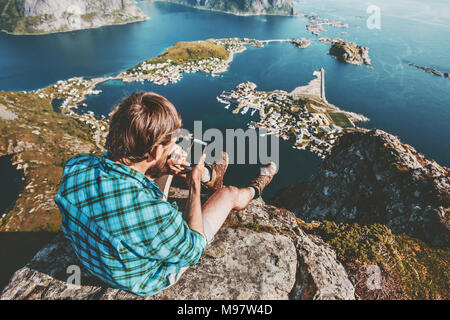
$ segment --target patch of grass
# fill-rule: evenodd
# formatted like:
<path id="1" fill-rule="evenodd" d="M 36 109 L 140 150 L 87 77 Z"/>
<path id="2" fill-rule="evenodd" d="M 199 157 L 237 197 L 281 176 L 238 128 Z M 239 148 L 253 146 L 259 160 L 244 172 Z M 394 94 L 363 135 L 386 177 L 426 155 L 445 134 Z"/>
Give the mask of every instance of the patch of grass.
<path id="1" fill-rule="evenodd" d="M 400 292 L 410 299 L 450 299 L 450 294 L 448 284 L 450 280 L 449 274 L 450 266 L 450 252 L 448 248 L 431 248 L 421 241 L 405 235 L 395 235 L 386 226 L 378 224 L 363 226 L 356 224 L 337 224 L 333 222 L 326 221 L 321 223 L 312 224 L 298 223 L 304 230 L 319 236 L 335 250 L 337 257 L 344 265 L 349 273 L 358 279 L 361 275 L 356 274 L 356 270 L 361 270 L 361 266 L 378 265 L 391 286 L 395 284 L 396 288 L 382 288 L 387 292 Z M 360 295 L 365 296 L 369 294 L 366 287 L 357 287 Z M 394 298 L 388 295 L 383 298 Z"/>
<path id="2" fill-rule="evenodd" d="M 344 127 L 353 127 L 353 125 L 352 124 L 344 113 L 336 112 L 329 112 L 328 115 L 337 126 Z"/>

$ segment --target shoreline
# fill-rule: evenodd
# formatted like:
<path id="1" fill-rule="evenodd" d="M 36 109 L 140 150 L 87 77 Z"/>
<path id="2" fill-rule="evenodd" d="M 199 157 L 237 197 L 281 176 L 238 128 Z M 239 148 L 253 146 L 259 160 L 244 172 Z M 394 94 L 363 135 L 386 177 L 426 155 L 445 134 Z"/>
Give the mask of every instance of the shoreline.
<path id="1" fill-rule="evenodd" d="M 152 18 L 147 16 L 146 18 L 141 19 L 127 22 L 110 24 L 85 28 L 77 29 L 62 31 L 39 32 L 33 33 L 15 33 L 0 29 L 0 32 L 13 36 L 39 36 L 57 34 L 63 34 L 65 33 L 81 31 L 95 29 L 99 29 L 105 27 L 121 26 L 129 24 L 142 22 L 150 20 Z"/>

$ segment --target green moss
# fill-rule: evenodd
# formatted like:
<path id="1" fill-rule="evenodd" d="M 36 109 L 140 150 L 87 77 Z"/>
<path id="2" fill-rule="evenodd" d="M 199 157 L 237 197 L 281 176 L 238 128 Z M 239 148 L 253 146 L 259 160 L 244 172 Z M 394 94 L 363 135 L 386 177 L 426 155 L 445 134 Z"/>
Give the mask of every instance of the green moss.
<path id="1" fill-rule="evenodd" d="M 450 252 L 448 248 L 431 248 L 421 241 L 405 235 L 394 235 L 386 226 L 378 224 L 363 226 L 356 224 L 338 224 L 327 221 L 310 225 L 300 221 L 298 225 L 308 232 L 318 235 L 334 249 L 339 260 L 343 263 L 347 270 L 356 270 L 355 266 L 378 265 L 386 276 L 390 278 L 408 298 L 417 299 L 446 299 L 450 297 L 448 285 L 450 280 L 448 271 L 450 266 Z"/>

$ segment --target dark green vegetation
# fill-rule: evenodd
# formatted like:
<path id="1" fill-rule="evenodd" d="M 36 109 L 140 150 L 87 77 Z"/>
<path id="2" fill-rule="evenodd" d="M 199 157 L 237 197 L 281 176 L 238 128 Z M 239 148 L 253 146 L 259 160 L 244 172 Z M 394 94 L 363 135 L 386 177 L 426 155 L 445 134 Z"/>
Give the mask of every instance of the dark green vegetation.
<path id="1" fill-rule="evenodd" d="M 325 221 L 321 223 L 305 223 L 298 219 L 299 224 L 305 231 L 319 236 L 335 250 L 338 258 L 343 264 L 355 284 L 356 293 L 363 299 L 450 299 L 450 294 L 448 284 L 450 280 L 449 274 L 450 266 L 450 253 L 448 248 L 431 248 L 421 241 L 405 235 L 395 235 L 385 225 L 375 224 L 365 226 L 357 224 L 337 224 L 333 222 Z M 377 265 L 381 270 L 382 280 L 380 289 L 371 290 L 366 286 L 371 274 L 367 272 L 367 267 Z"/>
<path id="2" fill-rule="evenodd" d="M 73 156 L 80 153 L 99 153 L 93 138 L 93 132 L 90 126 L 78 120 L 53 111 L 50 98 L 40 98 L 36 93 L 8 92 L 0 92 L 0 104 L 18 117 L 13 120 L 6 120 L 5 117 L 0 117 L 0 156 L 11 155 L 11 161 L 19 170 L 23 170 L 25 181 L 23 190 L 11 208 L 0 221 L 0 231 L 57 231 L 60 227 L 60 214 L 53 200 L 58 188 L 65 162 Z M 44 90 L 50 93 L 51 87 Z"/>

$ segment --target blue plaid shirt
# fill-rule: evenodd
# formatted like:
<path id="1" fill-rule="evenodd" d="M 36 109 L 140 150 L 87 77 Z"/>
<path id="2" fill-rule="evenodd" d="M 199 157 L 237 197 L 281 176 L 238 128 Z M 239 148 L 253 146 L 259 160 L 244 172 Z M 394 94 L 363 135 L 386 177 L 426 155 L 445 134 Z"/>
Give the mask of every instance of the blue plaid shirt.
<path id="1" fill-rule="evenodd" d="M 82 263 L 90 272 L 115 288 L 126 290 L 142 296 L 150 296 L 169 286 L 168 275 L 179 272 L 181 268 L 196 264 L 205 250 L 206 240 L 201 234 L 189 228 L 175 205 L 163 200 L 163 194 L 157 186 L 145 176 L 127 166 L 112 162 L 105 153 L 101 158 L 89 155 L 81 155 L 69 160 L 64 169 L 61 187 L 55 199 L 62 214 L 62 228 L 65 235 L 71 242 L 75 252 Z"/>

